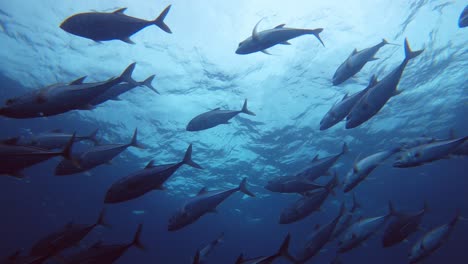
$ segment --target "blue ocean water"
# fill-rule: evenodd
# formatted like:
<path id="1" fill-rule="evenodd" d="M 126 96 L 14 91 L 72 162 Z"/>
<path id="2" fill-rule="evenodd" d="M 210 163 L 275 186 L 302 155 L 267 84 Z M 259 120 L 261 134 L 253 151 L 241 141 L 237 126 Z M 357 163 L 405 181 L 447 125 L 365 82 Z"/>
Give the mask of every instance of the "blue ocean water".
<path id="1" fill-rule="evenodd" d="M 122 96 L 122 101 L 109 101 L 91 111 L 75 111 L 56 116 L 21 120 L 0 117 L 0 138 L 29 135 L 58 128 L 85 135 L 99 127 L 98 139 L 107 143 L 124 143 L 129 141 L 134 129 L 139 128 L 139 140 L 149 148 L 142 150 L 129 148 L 109 165 L 102 165 L 87 173 L 61 177 L 53 176 L 58 157 L 25 170 L 26 178 L 20 180 L 5 176 L 0 177 L 1 235 L 0 256 L 6 256 L 21 248 L 26 254 L 34 243 L 72 220 L 77 223 L 93 223 L 102 208 L 106 207 L 106 217 L 113 228 L 97 228 L 81 242 L 83 249 L 99 240 L 109 243 L 129 243 L 139 223 L 143 223 L 143 241 L 148 250 L 130 249 L 117 263 L 190 263 L 196 251 L 224 232 L 225 240 L 207 259 L 207 263 L 234 263 L 240 252 L 251 257 L 274 254 L 287 232 L 291 234 L 291 253 L 296 254 L 316 224 L 325 224 L 335 217 L 343 200 L 349 204 L 351 196 L 338 191 L 327 199 L 321 211 L 293 224 L 278 225 L 281 210 L 296 200 L 300 196 L 272 193 L 262 188 L 270 178 L 300 172 L 317 153 L 324 156 L 339 152 L 344 141 L 351 150 L 334 167 L 342 179 L 357 158 L 397 146 L 399 142 L 424 135 L 447 138 L 451 128 L 460 136 L 467 135 L 468 93 L 466 70 L 468 65 L 467 30 L 457 27 L 458 16 L 467 3 L 463 1 L 289 1 L 192 1 L 41 1 L 0 1 L 0 101 L 56 82 L 68 82 L 85 75 L 92 81 L 105 80 L 120 73 L 130 62 L 137 62 L 134 79 L 141 80 L 156 73 L 154 85 L 162 94 L 157 96 L 146 88 L 138 88 Z M 362 206 L 361 214 L 366 217 L 386 214 L 389 199 L 399 210 L 418 211 L 426 201 L 430 210 L 424 218 L 423 227 L 427 230 L 448 222 L 459 208 L 462 216 L 468 217 L 468 164 L 466 158 L 456 157 L 409 169 L 393 168 L 391 160 L 378 167 L 371 177 L 353 191 Z M 331 86 L 332 75 L 354 48 L 363 49 L 376 44 L 383 38 L 400 45 L 406 36 L 414 50 L 425 48 L 423 54 L 409 63 L 398 86 L 403 93 L 392 98 L 376 116 L 358 128 L 345 131 L 343 122 L 326 131 L 319 131 L 319 122 L 330 107 L 347 93 L 353 93 L 364 88 L 373 73 L 382 78 L 404 59 L 403 46 L 384 46 L 377 55 L 379 60 L 369 62 L 354 78 L 339 86 Z M 173 5 L 165 21 L 174 32 L 171 36 L 151 26 L 132 36 L 135 45 L 117 41 L 98 43 L 66 33 L 57 26 L 71 14 L 93 10 L 109 12 L 127 6 L 127 15 L 153 20 L 169 3 Z M 104 205 L 103 198 L 112 183 L 154 160 L 159 164 L 179 161 L 189 143 L 193 143 L 193 159 L 203 166 L 204 171 L 182 166 L 165 185 L 168 190 L 151 192 L 135 200 L 113 205 Z M 237 193 L 220 205 L 216 214 L 208 214 L 193 224 L 177 232 L 167 232 L 168 220 L 175 210 L 204 186 L 215 190 L 235 187 L 243 177 L 248 177 L 249 187 L 258 197 L 251 199 Z M 279 45 L 270 49 L 271 56 L 260 53 L 239 56 L 234 52 L 239 42 L 250 36 L 253 26 L 265 16 L 258 29 L 264 30 L 282 23 L 299 28 L 323 28 L 324 48 L 312 35 L 290 40 L 292 46 Z M 380 231 L 363 246 L 341 256 L 343 263 L 407 263 L 408 249 L 424 232 L 412 235 L 409 242 L 387 249 L 382 248 Z M 230 124 L 195 133 L 185 131 L 186 125 L 194 116 L 214 108 L 239 110 L 245 97 L 249 99 L 249 107 L 257 116 L 238 115 Z M 468 222 L 461 221 L 448 241 L 423 263 L 465 263 L 467 258 Z M 336 254 L 336 241 L 330 244 L 309 263 L 329 263 Z M 86 148 L 91 145 L 81 144 L 74 149 Z M 289 263 L 280 259 L 276 263 Z"/>

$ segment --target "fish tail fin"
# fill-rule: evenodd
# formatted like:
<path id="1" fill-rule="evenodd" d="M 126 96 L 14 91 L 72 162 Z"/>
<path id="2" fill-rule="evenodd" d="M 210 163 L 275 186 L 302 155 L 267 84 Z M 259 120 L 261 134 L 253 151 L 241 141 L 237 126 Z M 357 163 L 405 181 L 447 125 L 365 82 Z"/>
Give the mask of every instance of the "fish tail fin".
<path id="1" fill-rule="evenodd" d="M 247 105 L 247 99 L 245 99 L 241 112 L 249 115 L 256 116 L 256 114 L 248 110 Z"/>
<path id="2" fill-rule="evenodd" d="M 316 28 L 318 29 L 309 30 L 309 33 L 314 35 L 320 42 L 325 48 L 325 46 L 323 42 L 322 39 L 321 39 L 319 34 L 323 31 L 323 28 Z"/>
<path id="3" fill-rule="evenodd" d="M 141 84 L 137 82 L 132 78 L 132 74 L 135 68 L 136 64 L 135 62 L 127 66 L 127 67 L 122 73 L 119 78 L 123 82 L 127 82 L 133 85 L 138 86 Z"/>
<path id="4" fill-rule="evenodd" d="M 110 226 L 105 220 L 105 209 L 102 209 L 99 215 L 99 217 L 95 225 L 96 226 L 110 227 Z"/>
<path id="5" fill-rule="evenodd" d="M 376 85 L 378 82 L 377 76 L 375 74 L 373 75 L 372 75 L 370 80 L 368 84 L 368 87 L 372 87 Z"/>
<path id="6" fill-rule="evenodd" d="M 168 33 L 172 33 L 171 29 L 164 23 L 164 20 L 169 11 L 171 7 L 171 5 L 170 5 L 166 7 L 161 13 L 153 22 L 153 23 L 164 31 Z"/>
<path id="7" fill-rule="evenodd" d="M 200 169 L 204 169 L 201 166 L 192 160 L 192 144 L 190 144 L 185 153 L 184 158 L 182 162 L 184 164 L 186 164 L 192 167 Z"/>
<path id="8" fill-rule="evenodd" d="M 89 140 L 93 142 L 95 146 L 99 145 L 99 143 L 96 136 L 97 136 L 97 135 L 99 128 L 96 128 L 90 135 L 86 137 Z"/>
<path id="9" fill-rule="evenodd" d="M 255 197 L 255 194 L 254 194 L 250 191 L 247 189 L 247 178 L 243 178 L 239 186 L 239 190 L 245 194 L 252 197 Z"/>
<path id="10" fill-rule="evenodd" d="M 276 255 L 281 256 L 289 260 L 293 263 L 297 263 L 297 261 L 289 252 L 290 237 L 291 238 L 289 232 L 284 239 Z"/>
<path id="11" fill-rule="evenodd" d="M 142 145 L 142 144 L 138 142 L 137 137 L 138 129 L 136 128 L 133 135 L 130 143 L 128 144 L 131 146 L 136 147 L 141 149 L 145 149 L 146 147 Z"/>
<path id="12" fill-rule="evenodd" d="M 160 94 L 159 91 L 158 91 L 153 87 L 152 82 L 155 76 L 156 75 L 152 75 L 150 76 L 146 79 L 144 81 L 140 82 L 140 84 L 145 86 L 151 90 L 158 94 Z"/>
<path id="13" fill-rule="evenodd" d="M 142 242 L 141 242 L 142 224 L 139 224 L 138 228 L 136 232 L 133 240 L 130 246 L 134 246 L 142 250 L 144 250 L 146 249 Z"/>
<path id="14" fill-rule="evenodd" d="M 349 150 L 348 146 L 346 142 L 344 142 L 342 147 L 342 151 L 341 154 L 345 154 L 349 152 Z"/>
<path id="15" fill-rule="evenodd" d="M 412 51 L 409 44 L 408 40 L 405 38 L 404 46 L 405 48 L 405 61 L 408 61 L 416 57 L 421 54 L 424 50 L 425 49 L 414 51 Z"/>

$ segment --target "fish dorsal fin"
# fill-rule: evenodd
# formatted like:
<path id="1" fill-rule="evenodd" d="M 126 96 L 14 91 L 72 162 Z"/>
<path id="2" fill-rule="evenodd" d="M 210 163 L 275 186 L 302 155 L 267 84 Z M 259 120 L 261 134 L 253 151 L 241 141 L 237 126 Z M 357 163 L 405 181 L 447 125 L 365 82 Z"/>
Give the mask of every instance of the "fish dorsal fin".
<path id="1" fill-rule="evenodd" d="M 312 162 L 317 161 L 319 159 L 319 155 L 318 154 L 313 158 Z"/>
<path id="2" fill-rule="evenodd" d="M 356 48 L 352 51 L 352 52 L 350 56 L 352 56 L 356 54 L 358 52 Z"/>
<path id="3" fill-rule="evenodd" d="M 344 101 L 347 97 L 348 99 L 348 93 L 346 93 L 342 99 L 341 101 Z"/>
<path id="4" fill-rule="evenodd" d="M 54 129 L 49 132 L 53 133 L 63 133 L 63 130 L 61 129 Z"/>
<path id="5" fill-rule="evenodd" d="M 252 34 L 252 39 L 256 41 L 258 40 L 258 33 L 257 28 L 259 24 L 263 19 L 263 18 L 259 20 L 253 29 Z"/>
<path id="6" fill-rule="evenodd" d="M 154 160 L 152 160 L 146 165 L 145 169 L 153 168 L 154 166 Z"/>
<path id="7" fill-rule="evenodd" d="M 282 28 L 286 25 L 285 24 L 281 24 L 277 26 L 276 25 L 275 29 Z"/>
<path id="8" fill-rule="evenodd" d="M 84 80 L 87 76 L 82 76 L 84 77 L 81 77 L 69 83 L 69 85 L 77 85 L 82 84 Z"/>
<path id="9" fill-rule="evenodd" d="M 210 112 L 215 111 L 217 111 L 221 109 L 222 108 L 218 107 L 217 108 L 210 110 Z"/>
<path id="10" fill-rule="evenodd" d="M 203 187 L 197 194 L 197 196 L 203 195 L 203 194 L 207 193 L 207 187 Z"/>
<path id="11" fill-rule="evenodd" d="M 123 14 L 126 10 L 128 8 L 124 7 L 126 8 L 121 8 L 111 13 L 118 14 Z"/>

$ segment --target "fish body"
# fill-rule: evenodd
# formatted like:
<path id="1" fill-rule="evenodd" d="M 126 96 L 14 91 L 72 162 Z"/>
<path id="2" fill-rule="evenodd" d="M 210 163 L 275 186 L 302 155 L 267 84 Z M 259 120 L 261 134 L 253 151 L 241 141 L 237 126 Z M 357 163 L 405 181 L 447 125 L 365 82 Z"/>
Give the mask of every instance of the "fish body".
<path id="1" fill-rule="evenodd" d="M 300 177 L 294 176 L 281 176 L 283 177 L 278 177 L 268 182 L 264 189 L 274 192 L 283 193 L 303 193 L 324 187 L 324 186 L 316 184 L 306 179 Z"/>
<path id="2" fill-rule="evenodd" d="M 34 135 L 30 138 L 19 141 L 19 145 L 33 146 L 44 149 L 51 150 L 55 149 L 64 148 L 70 140 L 72 134 L 64 132 L 60 130 L 52 130 L 54 131 L 40 133 L 36 135 Z M 76 135 L 74 142 L 87 141 L 91 141 L 95 144 L 99 144 L 98 143 L 96 136 L 98 130 L 97 129 L 90 134 L 91 135 L 83 136 Z"/>
<path id="3" fill-rule="evenodd" d="M 426 204 L 423 209 L 418 212 L 414 213 L 400 213 L 393 218 L 390 222 L 385 230 L 383 235 L 382 242 L 383 247 L 390 247 L 395 245 L 401 242 L 409 237 L 413 233 L 417 231 L 420 226 L 423 217 L 427 210 Z"/>
<path id="4" fill-rule="evenodd" d="M 329 173 L 329 169 L 335 164 L 340 157 L 348 152 L 348 147 L 346 143 L 343 143 L 342 151 L 335 155 L 331 155 L 323 158 L 319 158 L 317 154 L 312 161 L 310 166 L 305 170 L 301 172 L 296 175 L 297 177 L 305 179 L 309 181 L 313 181 L 321 176 L 325 175 Z"/>
<path id="5" fill-rule="evenodd" d="M 458 26 L 461 28 L 467 27 L 468 25 L 468 4 L 464 9 L 460 15 L 458 22 Z"/>

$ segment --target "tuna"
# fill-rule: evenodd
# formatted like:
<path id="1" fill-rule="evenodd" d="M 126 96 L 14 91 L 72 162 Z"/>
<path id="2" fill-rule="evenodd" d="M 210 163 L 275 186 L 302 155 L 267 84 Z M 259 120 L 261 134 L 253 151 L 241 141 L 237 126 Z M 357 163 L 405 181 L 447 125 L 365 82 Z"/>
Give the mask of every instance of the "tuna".
<path id="1" fill-rule="evenodd" d="M 202 169 L 202 167 L 193 161 L 191 157 L 192 155 L 192 145 L 189 146 L 182 161 L 175 163 L 160 165 L 154 165 L 154 161 L 150 161 L 144 169 L 131 174 L 119 180 L 110 187 L 105 198 L 105 203 L 117 203 L 127 201 L 141 196 L 153 190 L 164 190 L 164 184 L 182 165 L 186 164 L 195 168 Z"/>
<path id="2" fill-rule="evenodd" d="M 12 118 L 32 118 L 37 117 L 52 116 L 68 112 L 74 110 L 89 110 L 93 109 L 91 101 L 114 86 L 122 82 L 137 83 L 132 79 L 131 75 L 135 67 L 135 63 L 131 63 L 119 77 L 109 79 L 108 81 L 95 83 L 83 83 L 84 77 L 78 79 L 68 84 L 56 84 L 27 93 L 21 97 L 10 99 L 6 101 L 6 106 L 0 109 L 0 115 Z"/>
<path id="3" fill-rule="evenodd" d="M 368 48 L 358 51 L 355 48 L 349 56 L 339 67 L 336 71 L 333 77 L 332 81 L 333 85 L 338 85 L 344 82 L 359 72 L 364 66 L 367 62 L 371 61 L 376 60 L 375 55 L 379 50 L 381 48 L 387 44 L 389 44 L 388 40 L 383 39 L 380 43 L 372 47 Z"/>
<path id="4" fill-rule="evenodd" d="M 53 256 L 58 254 L 62 251 L 71 247 L 75 246 L 85 237 L 97 226 L 107 226 L 104 220 L 104 210 L 102 210 L 96 223 L 90 225 L 86 225 L 70 223 L 60 230 L 51 234 L 37 242 L 32 248 L 30 252 L 30 256 Z"/>
<path id="5" fill-rule="evenodd" d="M 431 230 L 422 236 L 413 246 L 410 251 L 409 256 L 409 263 L 419 263 L 428 257 L 440 248 L 443 244 L 447 242 L 450 236 L 453 231 L 455 226 L 461 218 L 458 211 L 456 215 L 449 223 L 441 226 Z"/>
<path id="6" fill-rule="evenodd" d="M 174 231 L 178 230 L 195 222 L 201 217 L 207 213 L 216 211 L 216 207 L 226 199 L 236 192 L 240 191 L 249 196 L 254 197 L 256 196 L 247 189 L 247 180 L 248 179 L 244 178 L 238 187 L 229 190 L 223 191 L 207 191 L 206 188 L 201 189 L 199 193 L 194 197 L 186 201 L 186 203 L 170 218 L 168 226 L 168 231 Z"/>
<path id="7" fill-rule="evenodd" d="M 203 264 L 208 256 L 215 248 L 219 246 L 219 244 L 223 242 L 224 237 L 224 233 L 221 233 L 221 235 L 210 243 L 200 250 L 197 250 L 196 254 L 194 258 L 193 264 Z"/>
<path id="8" fill-rule="evenodd" d="M 282 176 L 269 181 L 265 187 L 269 191 L 281 193 L 297 193 L 301 194 L 317 189 L 325 187 L 312 182 L 307 179 L 295 176 Z"/>
<path id="9" fill-rule="evenodd" d="M 394 209 L 391 203 L 389 203 L 389 213 L 383 216 L 362 219 L 355 223 L 350 227 L 346 230 L 342 238 L 338 244 L 339 248 L 338 252 L 343 253 L 349 251 L 359 246 L 363 243 L 384 226 L 392 216 L 396 215 L 397 213 Z"/>
<path id="10" fill-rule="evenodd" d="M 400 93 L 397 87 L 406 66 L 410 60 L 415 58 L 421 54 L 424 50 L 412 51 L 406 38 L 404 43 L 405 47 L 405 58 L 401 64 L 389 74 L 366 92 L 353 108 L 347 117 L 346 122 L 346 129 L 354 128 L 364 123 L 378 113 L 390 98 Z"/>
<path id="11" fill-rule="evenodd" d="M 354 94 L 350 96 L 347 94 L 343 97 L 341 101 L 334 104 L 331 109 L 327 112 L 323 118 L 320 123 L 320 130 L 325 130 L 335 125 L 341 121 L 349 114 L 351 110 L 354 106 L 370 88 L 376 85 L 378 81 L 375 75 L 373 75 L 367 87 L 361 91 Z"/>
<path id="12" fill-rule="evenodd" d="M 333 231 L 332 238 L 334 240 L 340 237 L 352 224 L 358 210 L 361 206 L 357 201 L 354 192 L 352 196 L 353 200 L 353 204 L 351 208 L 347 213 L 343 214 L 336 226 L 335 230 Z"/>
<path id="13" fill-rule="evenodd" d="M 349 171 L 345 178 L 344 183 L 344 192 L 348 192 L 354 189 L 354 188 L 368 177 L 370 173 L 391 156 L 400 151 L 400 148 L 395 148 L 395 149 L 384 151 L 378 152 L 360 160 L 356 162 L 353 166 L 352 170 Z"/>
<path id="14" fill-rule="evenodd" d="M 236 54 L 248 54 L 260 51 L 266 54 L 270 54 L 267 49 L 274 46 L 278 44 L 286 45 L 290 45 L 289 40 L 296 38 L 303 35 L 314 35 L 321 43 L 324 47 L 324 45 L 319 35 L 323 30 L 322 28 L 312 29 L 304 29 L 286 28 L 284 24 L 279 25 L 272 29 L 267 30 L 259 32 L 257 32 L 257 28 L 261 20 L 255 25 L 251 36 L 239 43 Z"/>
<path id="15" fill-rule="evenodd" d="M 63 156 L 71 164 L 75 164 L 71 152 L 72 146 L 75 139 L 75 135 L 72 135 L 67 144 L 62 151 L 52 151 L 30 146 L 26 146 L 16 145 L 16 139 L 0 142 L 0 175 L 4 174 L 19 178 L 24 177 L 23 170 L 27 168 L 47 160 L 54 157 Z"/>
<path id="16" fill-rule="evenodd" d="M 57 129 L 47 132 L 40 133 L 36 135 L 32 135 L 31 138 L 24 140 L 19 140 L 19 145 L 33 146 L 44 149 L 50 150 L 63 148 L 67 145 L 70 140 L 73 134 L 66 133 L 59 129 Z M 96 137 L 98 130 L 98 128 L 88 135 L 84 136 L 80 136 L 76 135 L 74 141 L 74 142 L 89 141 L 93 142 L 96 146 L 99 143 Z"/>
<path id="17" fill-rule="evenodd" d="M 322 205 L 329 195 L 338 184 L 338 177 L 336 173 L 332 180 L 330 180 L 324 188 L 317 189 L 310 192 L 305 193 L 302 198 L 301 198 L 291 205 L 283 210 L 280 217 L 279 224 L 289 224 L 303 219 L 310 215 L 314 212 L 319 210 Z"/>
<path id="18" fill-rule="evenodd" d="M 428 209 L 426 204 L 424 204 L 424 208 L 416 213 L 399 213 L 392 219 L 387 227 L 384 232 L 382 240 L 382 247 L 390 247 L 395 245 L 407 239 L 410 235 L 418 230 L 422 221 L 423 216 L 424 216 Z"/>
<path id="19" fill-rule="evenodd" d="M 60 176 L 74 174 L 87 171 L 92 169 L 100 165 L 108 163 L 114 158 L 121 153 L 131 146 L 139 148 L 144 148 L 137 140 L 137 130 L 136 128 L 131 141 L 127 144 L 116 144 L 100 145 L 93 147 L 78 155 L 74 158 L 72 163 L 70 160 L 64 160 L 60 163 L 58 165 L 55 170 L 55 175 Z"/>
<path id="20" fill-rule="evenodd" d="M 255 114 L 247 109 L 247 99 L 245 99 L 242 109 L 240 111 L 230 110 L 221 110 L 218 108 L 212 110 L 201 114 L 192 119 L 188 124 L 186 128 L 187 131 L 197 131 L 204 130 L 223 124 L 229 124 L 229 120 L 231 119 L 240 113 L 242 113 L 250 115 L 255 116 Z"/>
<path id="21" fill-rule="evenodd" d="M 400 156 L 397 160 L 393 165 L 394 167 L 403 168 L 414 167 L 419 166 L 435 161 L 446 158 L 455 151 L 463 144 L 468 140 L 468 136 L 464 136 L 466 137 L 456 139 L 446 140 L 441 140 L 407 149 L 402 152 Z"/>
<path id="22" fill-rule="evenodd" d="M 338 222 L 345 212 L 345 207 L 343 202 L 340 208 L 339 214 L 329 223 L 321 227 L 317 226 L 315 232 L 308 238 L 306 243 L 300 252 L 300 257 L 298 257 L 300 263 L 305 263 L 318 254 L 327 243 L 332 240 L 332 235 L 336 227 Z"/>
<path id="23" fill-rule="evenodd" d="M 243 254 L 239 255 L 239 256 L 236 261 L 235 264 L 272 264 L 276 259 L 283 258 L 287 259 L 289 262 L 293 263 L 297 263 L 297 261 L 291 256 L 289 252 L 290 234 L 288 234 L 284 239 L 280 247 L 276 253 L 272 255 L 268 256 L 263 256 L 246 259 L 245 260 Z"/>
<path id="24" fill-rule="evenodd" d="M 127 8 L 121 8 L 111 13 L 95 12 L 81 13 L 71 16 L 61 23 L 60 27 L 65 31 L 74 35 L 90 39 L 96 42 L 114 40 L 119 40 L 131 44 L 135 43 L 129 38 L 137 32 L 150 25 L 156 25 L 164 31 L 168 33 L 172 33 L 169 27 L 163 22 L 170 9 L 171 5 L 169 4 L 155 20 L 145 20 L 125 15 L 124 13 Z"/>
<path id="25" fill-rule="evenodd" d="M 459 28 L 463 28 L 468 26 L 468 4 L 464 9 L 460 15 L 458 22 L 458 24 Z"/>

